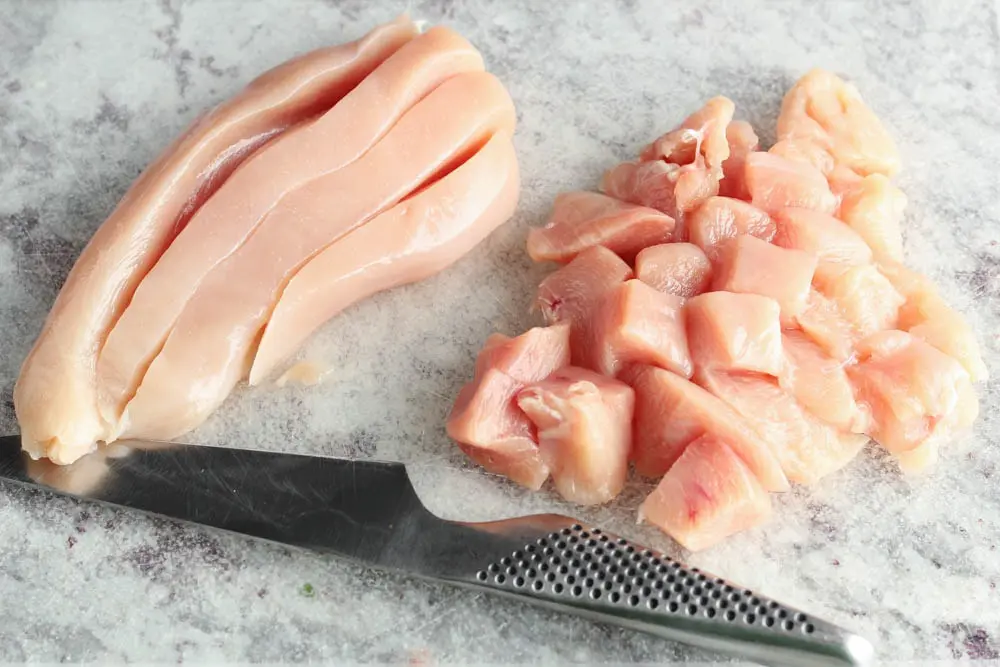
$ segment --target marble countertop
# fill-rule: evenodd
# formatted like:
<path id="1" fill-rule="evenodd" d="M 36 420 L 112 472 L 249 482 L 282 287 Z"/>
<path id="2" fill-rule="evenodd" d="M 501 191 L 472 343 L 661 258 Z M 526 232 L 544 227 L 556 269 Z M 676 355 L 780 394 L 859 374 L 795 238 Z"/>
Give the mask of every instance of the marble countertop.
<path id="1" fill-rule="evenodd" d="M 978 330 L 995 376 L 1000 358 L 1000 118 L 998 10 L 995 0 L 797 3 L 756 1 L 706 4 L 677 1 L 558 3 L 429 0 L 410 3 L 413 16 L 456 26 L 482 49 L 490 68 L 508 85 L 520 111 L 517 141 L 525 182 L 518 216 L 464 260 L 437 278 L 369 300 L 323 328 L 304 354 L 335 369 L 319 388 L 241 388 L 190 441 L 407 461 L 417 490 L 431 509 L 449 518 L 488 519 L 541 510 L 567 511 L 668 552 L 678 553 L 667 537 L 635 524 L 631 507 L 646 488 L 633 486 L 611 507 L 585 511 L 564 506 L 550 493 L 530 494 L 470 466 L 442 431 L 451 396 L 470 374 L 474 352 L 491 331 L 518 332 L 534 322 L 527 306 L 543 268 L 531 266 L 523 250 L 525 229 L 542 220 L 556 192 L 593 185 L 601 172 L 715 94 L 726 94 L 769 141 L 782 92 L 810 66 L 825 66 L 852 78 L 898 139 L 906 168 L 898 181 L 910 199 L 904 237 L 910 263 L 935 278 Z M 680 646 L 495 599 L 381 573 L 274 546 L 0 484 L 0 661 L 260 662 L 625 663 L 709 662 L 714 658 Z M 0 0 L 0 430 L 14 429 L 10 393 L 16 373 L 73 259 L 143 166 L 202 109 L 232 93 L 253 75 L 299 52 L 357 36 L 403 8 L 403 2 L 285 0 L 158 2 Z M 1000 658 L 1000 427 L 995 386 L 986 386 L 976 435 L 953 444 L 931 476 L 907 480 L 874 450 L 816 488 L 780 497 L 774 521 L 688 561 L 870 636 L 886 662 Z"/>

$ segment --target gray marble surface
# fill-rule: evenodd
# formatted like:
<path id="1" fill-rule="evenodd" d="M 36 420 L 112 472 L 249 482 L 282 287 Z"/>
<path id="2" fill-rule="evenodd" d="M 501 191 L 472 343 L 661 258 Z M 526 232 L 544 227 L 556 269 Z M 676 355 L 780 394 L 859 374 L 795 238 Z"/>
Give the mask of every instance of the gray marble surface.
<path id="1" fill-rule="evenodd" d="M 996 1 L 908 2 L 666 2 L 508 2 L 427 0 L 412 3 L 413 16 L 456 26 L 481 48 L 491 69 L 507 83 L 519 109 L 518 145 L 525 182 L 518 216 L 452 270 L 423 284 L 376 297 L 331 322 L 303 353 L 334 368 L 326 384 L 311 389 L 241 388 L 190 441 L 403 460 L 428 506 L 446 517 L 495 518 L 536 510 L 570 511 L 661 549 L 677 551 L 666 537 L 636 525 L 630 509 L 645 489 L 635 484 L 611 507 L 583 511 L 565 507 L 550 493 L 528 494 L 467 464 L 442 431 L 451 396 L 470 374 L 474 351 L 491 331 L 517 332 L 534 322 L 527 306 L 543 268 L 531 266 L 523 251 L 525 229 L 541 220 L 557 191 L 593 185 L 600 173 L 714 94 L 727 94 L 768 139 L 782 92 L 809 66 L 827 66 L 853 79 L 899 140 L 906 167 L 899 181 L 911 201 L 904 230 L 909 262 L 936 278 L 978 329 L 993 373 L 1000 373 L 1000 189 L 996 167 L 1000 159 L 998 7 Z M 0 485 L 0 662 L 363 662 L 508 663 L 710 662 L 713 658 L 666 642 L 267 545 Z M 0 428 L 14 428 L 9 394 L 18 369 L 74 257 L 140 169 L 202 109 L 230 94 L 258 72 L 300 51 L 354 37 L 404 8 L 404 4 L 297 0 L 150 2 L 0 0 Z M 885 663 L 1000 657 L 1000 431 L 995 387 L 982 388 L 985 409 L 974 436 L 953 444 L 931 476 L 906 480 L 874 450 L 809 492 L 800 490 L 779 499 L 774 522 L 689 559 L 695 564 L 856 629 L 876 640 Z"/>

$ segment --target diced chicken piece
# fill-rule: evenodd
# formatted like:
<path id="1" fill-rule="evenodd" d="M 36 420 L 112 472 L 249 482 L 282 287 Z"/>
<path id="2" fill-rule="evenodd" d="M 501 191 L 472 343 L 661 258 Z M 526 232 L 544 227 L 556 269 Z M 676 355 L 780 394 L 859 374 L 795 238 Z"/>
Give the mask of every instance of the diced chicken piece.
<path id="1" fill-rule="evenodd" d="M 808 164 L 793 161 L 776 154 L 763 152 L 753 152 L 746 157 L 746 180 L 753 204 L 764 211 L 773 214 L 789 207 L 809 209 L 832 214 L 837 208 L 837 201 L 830 189 L 826 179 L 820 171 Z"/>
<path id="2" fill-rule="evenodd" d="M 488 471 L 505 476 L 519 484 L 533 490 L 539 490 L 549 476 L 550 470 L 542 458 L 535 440 L 534 428 L 529 419 L 515 403 L 515 397 L 525 386 L 504 373 L 492 369 L 487 371 L 473 383 L 465 386 L 459 393 L 447 424 L 448 434 L 465 454 Z"/>
<path id="3" fill-rule="evenodd" d="M 969 374 L 973 383 L 988 379 L 988 370 L 982 359 L 976 335 L 962 315 L 947 305 L 930 279 L 896 262 L 886 261 L 879 264 L 879 270 L 905 299 L 899 311 L 899 328 L 920 338 L 959 361 Z"/>
<path id="4" fill-rule="evenodd" d="M 467 455 L 489 471 L 507 476 L 515 482 L 532 489 L 540 488 L 549 475 L 549 468 L 542 458 L 535 439 L 535 429 L 525 413 L 516 404 L 516 396 L 527 385 L 539 382 L 569 363 L 569 328 L 566 324 L 543 328 L 535 328 L 513 339 L 492 335 L 477 360 L 475 378 L 460 391 L 447 422 L 447 431 Z"/>
<path id="5" fill-rule="evenodd" d="M 823 174 L 828 175 L 835 169 L 834 159 L 823 147 L 822 145 L 804 138 L 783 139 L 775 143 L 767 152 L 780 156 L 791 161 L 810 165 Z"/>
<path id="6" fill-rule="evenodd" d="M 690 443 L 707 434 L 725 440 L 766 490 L 778 492 L 788 490 L 788 482 L 775 456 L 754 430 L 727 405 L 701 387 L 671 372 L 656 367 L 636 365 L 626 370 L 621 377 L 635 389 L 635 410 L 633 422 L 633 454 L 636 471 L 642 475 L 652 477 L 662 476 L 672 467 Z"/>
<path id="7" fill-rule="evenodd" d="M 409 110 L 383 139 L 357 161 L 295 191 L 277 204 L 254 235 L 201 281 L 122 414 L 123 437 L 147 439 L 172 439 L 199 424 L 224 400 L 236 382 L 249 371 L 257 338 L 283 286 L 305 262 L 326 247 L 438 177 L 445 175 L 496 134 L 511 135 L 515 120 L 513 105 L 501 82 L 484 71 L 453 76 Z M 455 205 L 459 195 L 450 192 L 442 200 Z M 445 204 L 431 196 L 429 207 L 443 209 Z M 375 238 L 401 233 L 383 229 Z M 407 271 L 388 271 L 404 281 Z M 509 201 L 497 206 L 509 214 Z M 510 174 L 504 173 L 496 185 L 505 183 Z M 483 201 L 474 199 L 469 206 L 480 206 Z M 379 240 L 372 249 L 377 252 L 383 243 Z M 427 132 L 426 127 L 439 127 L 437 132 Z M 288 351 L 279 341 L 279 352 Z"/>
<path id="8" fill-rule="evenodd" d="M 796 138 L 810 140 L 824 147 L 836 161 L 863 175 L 878 173 L 890 176 L 899 171 L 900 163 L 898 152 L 894 142 L 877 117 L 865 104 L 856 88 L 828 71 L 814 69 L 801 78 L 784 98 L 778 120 L 778 139 Z"/>
<path id="9" fill-rule="evenodd" d="M 811 290 L 805 308 L 796 319 L 799 327 L 828 354 L 836 360 L 842 362 L 852 360 L 853 348 L 857 335 L 854 326 L 848 321 L 835 302 L 815 290 Z"/>
<path id="10" fill-rule="evenodd" d="M 602 192 L 613 198 L 661 211 L 676 220 L 678 216 L 678 205 L 675 195 L 675 190 L 680 170 L 679 165 L 658 161 L 643 162 L 642 161 L 620 163 L 606 172 L 602 179 L 600 188 Z"/>
<path id="11" fill-rule="evenodd" d="M 777 376 L 781 370 L 783 362 L 781 343 L 780 310 L 777 301 L 765 296 L 727 292 L 710 292 L 695 297 L 687 302 L 685 310 L 689 346 L 696 373 L 712 370 L 754 371 Z"/>
<path id="12" fill-rule="evenodd" d="M 635 259 L 635 272 L 638 279 L 662 292 L 685 298 L 689 298 L 700 294 L 708 289 L 712 280 L 712 265 L 706 255 L 698 246 L 688 243 L 670 243 L 648 247 L 639 252 Z"/>
<path id="13" fill-rule="evenodd" d="M 776 232 L 776 225 L 769 215 L 752 205 L 743 201 L 726 197 L 711 197 L 687 217 L 687 225 L 690 241 L 701 248 L 709 259 L 714 261 L 717 257 L 719 246 L 725 241 L 740 235 L 750 235 L 769 242 L 773 239 Z"/>
<path id="14" fill-rule="evenodd" d="M 674 372 L 685 377 L 690 377 L 693 371 L 682 314 L 683 299 L 671 294 L 664 294 L 636 279 L 620 284 L 607 293 L 591 324 L 592 336 L 582 354 L 589 360 L 588 366 L 609 376 L 615 376 L 626 364 L 639 363 L 657 366 Z"/>
<path id="15" fill-rule="evenodd" d="M 839 275 L 847 268 L 851 266 L 870 263 L 872 259 L 872 252 L 861 236 L 841 221 L 826 213 L 796 208 L 786 208 L 775 215 L 777 230 L 774 240 L 776 245 L 812 253 L 818 260 L 815 279 L 818 285 L 822 285 Z"/>
<path id="16" fill-rule="evenodd" d="M 980 382 L 988 379 L 989 372 L 982 358 L 976 336 L 961 314 L 941 302 L 936 313 L 923 322 L 908 329 L 910 334 L 921 339 L 957 360 L 968 373 L 972 382 Z"/>
<path id="17" fill-rule="evenodd" d="M 843 431 L 862 433 L 867 431 L 870 416 L 857 405 L 843 362 L 838 361 L 827 354 L 803 332 L 791 330 L 782 333 L 785 364 L 779 379 L 779 386 L 787 391 L 806 409 L 820 419 Z"/>
<path id="18" fill-rule="evenodd" d="M 732 534 L 761 525 L 771 516 L 772 508 L 768 494 L 745 464 L 724 439 L 707 435 L 691 443 L 640 507 L 640 519 L 653 523 L 686 548 L 693 551 L 709 548 Z"/>
<path id="19" fill-rule="evenodd" d="M 606 172 L 601 183 L 601 190 L 609 196 L 664 212 L 676 220 L 674 235 L 675 240 L 685 240 L 686 236 L 683 225 L 684 215 L 698 207 L 705 200 L 717 194 L 719 178 L 704 169 L 690 165 L 679 167 L 672 163 L 654 162 L 624 162 Z"/>
<path id="20" fill-rule="evenodd" d="M 489 336 L 476 360 L 475 369 L 476 377 L 491 369 L 500 371 L 525 385 L 536 383 L 548 377 L 555 371 L 570 365 L 569 328 L 567 324 L 556 324 L 548 327 L 535 327 L 513 338 L 498 333 Z"/>
<path id="21" fill-rule="evenodd" d="M 78 258 L 51 310 L 42 332 L 24 363 L 13 394 L 24 448 L 33 457 L 47 456 L 58 464 L 68 464 L 94 449 L 99 441 L 110 438 L 109 428 L 98 411 L 96 368 L 98 352 L 110 329 L 125 310 L 140 282 L 194 213 L 239 166 L 269 140 L 335 104 L 386 59 L 417 35 L 417 25 L 404 17 L 377 28 L 355 42 L 317 50 L 287 62 L 258 77 L 241 92 L 200 117 L 142 173 Z"/>
<path id="22" fill-rule="evenodd" d="M 866 338 L 858 346 L 858 364 L 848 369 L 848 373 L 855 385 L 859 401 L 869 404 L 873 417 L 870 435 L 893 454 L 910 452 L 930 441 L 940 442 L 957 428 L 967 425 L 975 415 L 977 407 L 968 374 L 957 361 L 918 338 L 902 331 L 883 331 Z M 925 457 L 921 456 L 916 460 L 907 460 L 907 466 L 912 469 Z"/>
<path id="23" fill-rule="evenodd" d="M 545 278 L 539 285 L 537 303 L 548 323 L 566 322 L 571 324 L 571 344 L 573 364 L 583 366 L 588 365 L 588 347 L 593 337 L 591 329 L 594 315 L 606 293 L 632 277 L 632 270 L 625 262 L 611 251 L 601 246 L 594 246 L 581 253 L 568 264 Z"/>
<path id="24" fill-rule="evenodd" d="M 630 263 L 642 248 L 670 241 L 675 225 L 674 219 L 657 210 L 624 202 L 602 194 L 590 192 L 571 192 L 557 195 L 549 220 L 543 227 L 530 230 L 527 243 L 528 253 L 534 261 L 546 261 L 567 262 L 585 249 L 597 245 L 606 247 Z"/>
<path id="25" fill-rule="evenodd" d="M 683 215 L 698 207 L 705 199 L 718 194 L 720 181 L 723 176 L 722 166 L 730 152 L 726 132 L 734 110 L 734 104 L 723 96 L 711 100 L 701 109 L 685 120 L 682 125 L 659 138 L 643 150 L 639 161 L 622 163 L 607 172 L 602 181 L 601 190 L 615 198 L 663 211 L 677 221 L 674 240 L 684 240 L 686 236 L 683 224 Z"/>
<path id="26" fill-rule="evenodd" d="M 842 199 L 838 217 L 859 234 L 872 250 L 874 256 L 877 261 L 902 261 L 903 256 L 900 223 L 907 201 L 905 195 L 882 174 L 873 174 L 864 178 L 857 186 L 846 191 Z"/>
<path id="27" fill-rule="evenodd" d="M 899 309 L 905 300 L 885 277 L 871 263 L 851 267 L 822 287 L 821 291 L 836 304 L 840 313 L 852 326 L 856 337 L 863 337 L 881 330 L 890 329 L 897 327 Z"/>
<path id="28" fill-rule="evenodd" d="M 711 99 L 700 109 L 684 120 L 679 127 L 665 134 L 653 142 L 642 151 L 641 156 L 642 161 L 662 160 L 680 165 L 696 164 L 701 158 L 710 170 L 718 170 L 730 155 L 730 149 L 727 137 L 727 129 L 732 119 L 735 109 L 734 103 L 727 98 L 719 96 Z"/>
<path id="29" fill-rule="evenodd" d="M 844 165 L 840 164 L 834 166 L 826 175 L 831 190 L 841 203 L 846 195 L 860 186 L 864 178 Z"/>
<path id="30" fill-rule="evenodd" d="M 448 131 L 442 122 L 434 133 L 412 122 L 399 122 L 411 109 L 436 107 L 449 118 L 458 118 L 459 112 L 441 106 L 445 93 L 434 89 L 457 74 L 474 72 L 484 76 L 482 57 L 468 41 L 448 28 L 436 27 L 406 44 L 319 118 L 262 149 L 236 171 L 197 212 L 140 283 L 128 305 L 107 336 L 98 361 L 101 412 L 109 423 L 115 423 L 202 281 L 250 239 L 265 219 L 273 220 L 276 209 L 289 206 L 286 197 L 297 196 L 297 202 L 319 199 L 311 208 L 318 214 L 340 209 L 342 171 L 391 134 L 395 138 L 385 145 L 400 144 L 402 127 L 428 139 Z M 355 193 L 392 192 L 397 185 L 395 178 L 384 182 L 367 179 L 368 188 L 347 187 Z M 372 216 L 408 191 L 380 200 L 366 216 Z M 392 173 L 404 173 L 402 156 L 390 163 Z M 471 115 L 481 108 L 475 98 L 466 98 Z M 424 160 L 407 165 L 413 170 L 427 168 Z M 330 205 L 320 203 L 323 196 L 337 203 Z M 349 221 L 358 225 L 364 218 Z"/>
<path id="31" fill-rule="evenodd" d="M 678 225 L 674 233 L 675 240 L 683 241 L 688 239 L 684 223 L 685 215 L 698 208 L 705 200 L 718 194 L 721 177 L 721 169 L 717 173 L 706 168 L 693 165 L 685 165 L 678 171 L 677 182 L 674 192 L 677 210 Z"/>
<path id="32" fill-rule="evenodd" d="M 745 173 L 746 156 L 759 149 L 759 140 L 751 125 L 745 121 L 732 121 L 727 128 L 726 134 L 730 152 L 729 156 L 722 164 L 723 178 L 719 186 L 719 195 L 749 201 L 751 196 L 746 184 Z"/>
<path id="33" fill-rule="evenodd" d="M 868 436 L 843 432 L 812 415 L 788 392 L 782 389 L 774 378 L 755 374 L 711 373 L 702 378 L 703 386 L 734 408 L 771 448 L 771 450 L 781 463 L 782 469 L 789 480 L 806 485 L 814 484 L 824 477 L 841 469 L 854 459 L 868 441 Z"/>
<path id="34" fill-rule="evenodd" d="M 493 136 L 482 149 L 454 171 L 329 246 L 306 262 L 281 289 L 279 299 L 271 311 L 255 354 L 249 376 L 249 383 L 257 384 L 326 321 L 355 303 L 379 291 L 424 279 L 451 265 L 512 215 L 518 199 L 519 177 L 516 156 L 509 135 L 502 132 Z M 249 287 L 249 281 L 236 281 L 229 289 L 242 291 Z M 286 241 L 283 237 L 268 246 L 275 250 Z M 259 273 L 267 262 L 261 261 L 255 264 Z"/>
<path id="35" fill-rule="evenodd" d="M 898 262 L 888 260 L 879 262 L 878 267 L 880 272 L 906 300 L 899 313 L 899 325 L 901 329 L 905 330 L 924 322 L 944 304 L 936 286 L 930 279 Z"/>
<path id="36" fill-rule="evenodd" d="M 545 380 L 528 386 L 517 395 L 518 405 L 537 427 L 540 455 L 550 470 L 555 488 L 565 499 L 579 504 L 590 505 L 608 502 L 620 493 L 626 480 L 632 435 L 631 428 L 635 392 L 628 385 L 587 370 L 570 367 L 556 371 Z"/>
<path id="37" fill-rule="evenodd" d="M 776 246 L 752 236 L 742 235 L 729 240 L 722 246 L 712 289 L 736 293 L 755 294 L 772 298 L 779 304 L 782 324 L 791 324 L 805 308 L 817 262 L 816 257 L 810 253 Z"/>

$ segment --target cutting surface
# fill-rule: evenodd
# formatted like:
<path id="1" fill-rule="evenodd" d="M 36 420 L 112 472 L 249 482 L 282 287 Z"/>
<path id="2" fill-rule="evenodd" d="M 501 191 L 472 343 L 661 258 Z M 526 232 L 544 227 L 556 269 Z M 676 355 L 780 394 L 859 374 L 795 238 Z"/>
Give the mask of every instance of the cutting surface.
<path id="1" fill-rule="evenodd" d="M 635 483 L 610 507 L 578 511 L 548 492 L 531 494 L 470 465 L 446 437 L 442 425 L 455 392 L 470 375 L 476 350 L 491 331 L 517 333 L 537 321 L 529 309 L 534 287 L 549 267 L 532 266 L 523 250 L 527 227 L 541 222 L 558 191 L 595 185 L 600 174 L 715 94 L 726 94 L 769 142 L 782 93 L 810 66 L 825 66 L 852 79 L 898 140 L 905 165 L 898 182 L 910 200 L 904 227 L 907 263 L 931 275 L 979 332 L 992 373 L 1000 374 L 1000 233 L 999 7 L 994 1 L 829 3 L 810 9 L 782 2 L 719 3 L 712 12 L 685 2 L 560 3 L 427 1 L 411 3 L 413 16 L 456 26 L 482 50 L 489 67 L 507 84 L 520 112 L 517 138 L 525 186 L 518 216 L 460 263 L 437 278 L 369 300 L 328 325 L 307 346 L 300 357 L 330 369 L 322 386 L 241 388 L 190 441 L 404 461 L 425 504 L 446 517 L 477 521 L 548 509 L 576 515 L 867 635 L 880 643 L 885 660 L 1000 658 L 1000 426 L 995 389 L 986 387 L 977 432 L 944 451 L 940 465 L 925 479 L 906 479 L 874 448 L 814 489 L 780 497 L 772 523 L 691 558 L 654 530 L 635 525 L 633 509 L 649 487 Z M 311 555 L 0 485 L 0 662 L 22 661 L 425 661 L 458 663 L 711 661 L 712 657 L 671 644 L 503 601 L 333 562 Z M 231 94 L 257 73 L 301 51 L 355 37 L 403 8 L 403 3 L 205 0 L 149 3 L 0 1 L 0 430 L 14 428 L 11 391 L 17 370 L 74 258 L 144 165 L 203 108 Z"/>

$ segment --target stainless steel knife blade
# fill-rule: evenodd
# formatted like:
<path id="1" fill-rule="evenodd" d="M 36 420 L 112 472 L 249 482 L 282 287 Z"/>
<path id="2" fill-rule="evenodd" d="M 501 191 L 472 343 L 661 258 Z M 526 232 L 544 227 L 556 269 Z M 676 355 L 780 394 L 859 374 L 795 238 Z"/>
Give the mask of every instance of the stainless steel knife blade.
<path id="1" fill-rule="evenodd" d="M 873 646 L 860 636 L 575 519 L 558 515 L 537 515 L 486 523 L 450 522 L 434 516 L 421 503 L 402 464 L 155 442 L 116 443 L 65 467 L 31 459 L 21 451 L 19 436 L 0 437 L 0 479 L 82 499 L 111 504 L 354 560 L 372 566 L 485 591 L 777 667 L 837 667 L 869 664 L 873 659 Z"/>

